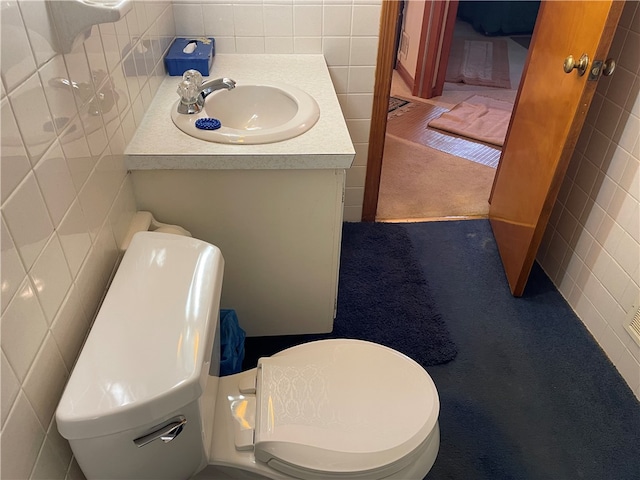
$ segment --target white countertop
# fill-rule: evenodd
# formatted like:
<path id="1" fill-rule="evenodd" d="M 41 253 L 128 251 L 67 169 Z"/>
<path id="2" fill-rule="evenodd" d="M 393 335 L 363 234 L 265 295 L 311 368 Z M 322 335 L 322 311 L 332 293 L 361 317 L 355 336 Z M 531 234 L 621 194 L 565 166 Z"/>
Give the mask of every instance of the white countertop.
<path id="1" fill-rule="evenodd" d="M 329 74 L 323 55 L 256 55 L 224 54 L 215 56 L 209 77 L 230 77 L 238 83 L 280 82 L 298 87 L 313 96 L 320 108 L 320 117 L 317 123 L 306 133 L 288 140 L 268 144 L 248 145 L 221 144 L 196 139 L 182 132 L 172 122 L 170 112 L 178 98 L 176 91 L 181 76 L 167 76 L 158 90 L 142 122 L 125 151 L 126 165 L 129 170 L 180 169 L 339 169 L 350 168 L 355 152 Z"/>

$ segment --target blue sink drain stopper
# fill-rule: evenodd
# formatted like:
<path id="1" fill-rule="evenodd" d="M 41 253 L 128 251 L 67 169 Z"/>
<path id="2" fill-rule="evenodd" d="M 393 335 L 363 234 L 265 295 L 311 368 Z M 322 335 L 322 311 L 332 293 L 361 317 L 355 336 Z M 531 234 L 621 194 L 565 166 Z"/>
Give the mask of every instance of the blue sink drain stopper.
<path id="1" fill-rule="evenodd" d="M 221 128 L 221 123 L 218 119 L 212 118 L 201 118 L 196 120 L 195 124 L 196 128 L 204 130 L 215 130 Z"/>

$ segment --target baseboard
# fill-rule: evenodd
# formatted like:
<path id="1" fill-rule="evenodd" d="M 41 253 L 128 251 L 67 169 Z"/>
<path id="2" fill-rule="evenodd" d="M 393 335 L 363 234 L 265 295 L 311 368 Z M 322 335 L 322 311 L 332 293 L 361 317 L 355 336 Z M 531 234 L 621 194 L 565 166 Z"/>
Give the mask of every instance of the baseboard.
<path id="1" fill-rule="evenodd" d="M 414 79 L 411 75 L 399 60 L 396 65 L 395 69 L 398 73 L 400 77 L 410 91 L 413 91 Z"/>

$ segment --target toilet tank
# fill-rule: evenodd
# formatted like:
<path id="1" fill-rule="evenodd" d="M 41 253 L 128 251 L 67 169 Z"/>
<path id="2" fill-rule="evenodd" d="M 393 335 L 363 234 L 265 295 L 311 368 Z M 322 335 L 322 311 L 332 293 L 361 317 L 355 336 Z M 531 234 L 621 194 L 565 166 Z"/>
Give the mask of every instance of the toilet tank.
<path id="1" fill-rule="evenodd" d="M 71 375 L 56 412 L 58 430 L 70 443 L 77 460 L 87 479 L 187 479 L 206 465 L 211 430 L 204 425 L 215 405 L 219 357 L 217 334 L 224 260 L 218 248 L 200 240 L 166 233 L 140 232 L 135 235 L 118 269 Z"/>

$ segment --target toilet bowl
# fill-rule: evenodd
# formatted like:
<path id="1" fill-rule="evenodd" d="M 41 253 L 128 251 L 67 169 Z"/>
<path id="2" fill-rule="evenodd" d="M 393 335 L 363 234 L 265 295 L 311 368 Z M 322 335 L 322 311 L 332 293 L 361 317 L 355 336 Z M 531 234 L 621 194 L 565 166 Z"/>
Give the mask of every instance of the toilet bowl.
<path id="1" fill-rule="evenodd" d="M 257 368 L 219 378 L 219 312 L 224 260 L 218 247 L 193 238 L 158 232 L 139 232 L 133 236 L 75 366 L 55 414 L 59 431 L 69 442 L 82 471 L 88 479 L 208 479 L 231 478 L 304 479 L 422 479 L 434 463 L 439 448 L 439 402 L 436 388 L 428 373 L 414 361 L 390 348 L 360 340 L 337 339 L 316 341 L 289 348 L 259 362 Z"/>

